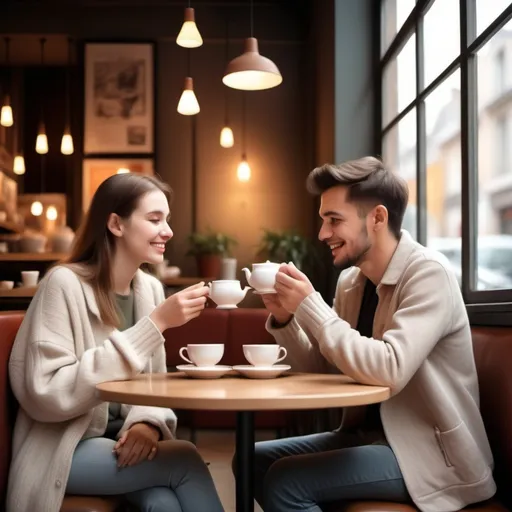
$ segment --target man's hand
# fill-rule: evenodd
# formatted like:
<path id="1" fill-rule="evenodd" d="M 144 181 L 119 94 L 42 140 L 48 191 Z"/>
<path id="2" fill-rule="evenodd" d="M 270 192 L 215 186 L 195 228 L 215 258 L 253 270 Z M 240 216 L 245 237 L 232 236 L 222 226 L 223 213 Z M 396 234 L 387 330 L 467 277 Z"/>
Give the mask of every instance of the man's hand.
<path id="1" fill-rule="evenodd" d="M 141 462 L 146 459 L 152 460 L 157 452 L 157 445 L 160 435 L 158 428 L 144 423 L 136 423 L 127 430 L 117 442 L 112 452 L 117 456 L 118 462 L 118 467 L 132 466 Z"/>
<path id="2" fill-rule="evenodd" d="M 277 297 L 282 307 L 291 314 L 294 314 L 304 299 L 315 291 L 307 276 L 302 272 L 292 263 L 281 266 L 276 276 L 276 281 L 275 288 L 277 292 Z"/>
<path id="3" fill-rule="evenodd" d="M 267 310 L 271 313 L 275 320 L 279 324 L 284 324 L 288 323 L 292 316 L 281 304 L 277 294 L 263 294 L 262 297 L 263 302 Z"/>

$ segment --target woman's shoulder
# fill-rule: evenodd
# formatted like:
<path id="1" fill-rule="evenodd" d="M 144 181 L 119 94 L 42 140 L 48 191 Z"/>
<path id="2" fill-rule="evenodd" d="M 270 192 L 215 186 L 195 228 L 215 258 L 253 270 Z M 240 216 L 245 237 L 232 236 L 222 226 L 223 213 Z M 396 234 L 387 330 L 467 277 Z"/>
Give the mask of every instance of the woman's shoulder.
<path id="1" fill-rule="evenodd" d="M 39 288 L 58 288 L 74 290 L 81 286 L 82 280 L 80 276 L 80 269 L 76 266 L 72 264 L 58 264 L 49 270 L 41 281 Z"/>

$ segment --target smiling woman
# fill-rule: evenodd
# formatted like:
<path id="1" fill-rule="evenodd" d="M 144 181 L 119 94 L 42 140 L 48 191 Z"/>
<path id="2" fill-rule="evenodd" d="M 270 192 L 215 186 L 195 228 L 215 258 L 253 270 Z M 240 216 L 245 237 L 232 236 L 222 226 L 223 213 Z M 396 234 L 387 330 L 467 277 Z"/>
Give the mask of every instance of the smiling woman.
<path id="1" fill-rule="evenodd" d="M 15 427 L 7 509 L 26 512 L 43 508 L 50 511 L 59 511 L 65 493 L 91 495 L 121 495 L 140 511 L 192 512 L 205 509 L 220 512 L 222 507 L 208 469 L 192 444 L 175 439 L 176 417 L 171 409 L 110 404 L 98 400 L 95 387 L 98 383 L 111 380 L 127 380 L 143 372 L 166 372 L 163 331 L 181 325 L 198 316 L 204 308 L 209 289 L 202 282 L 165 299 L 161 282 L 139 269 L 143 263 L 162 263 L 166 243 L 174 235 L 168 223 L 171 189 L 157 178 L 133 174 L 119 174 L 106 179 L 96 191 L 88 213 L 77 235 L 69 258 L 46 274 L 25 316 L 12 350 L 9 366 L 12 388 L 20 407 Z M 55 469 L 47 472 L 46 465 Z"/>

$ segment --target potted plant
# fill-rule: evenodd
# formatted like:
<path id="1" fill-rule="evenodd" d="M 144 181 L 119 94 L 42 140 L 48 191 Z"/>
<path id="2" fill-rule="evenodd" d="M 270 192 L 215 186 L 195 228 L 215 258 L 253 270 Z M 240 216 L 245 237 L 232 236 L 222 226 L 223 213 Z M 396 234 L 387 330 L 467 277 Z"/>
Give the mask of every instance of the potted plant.
<path id="1" fill-rule="evenodd" d="M 218 278 L 221 271 L 221 263 L 223 258 L 229 255 L 230 251 L 233 246 L 237 245 L 237 241 L 233 238 L 223 233 L 209 230 L 205 233 L 194 232 L 189 235 L 189 250 L 186 255 L 191 255 L 196 257 L 199 277 L 203 277 Z"/>
<path id="2" fill-rule="evenodd" d="M 258 251 L 258 255 L 264 258 L 278 263 L 292 261 L 299 269 L 304 270 L 304 266 L 314 258 L 314 251 L 313 244 L 307 239 L 292 230 L 280 232 L 264 229 L 264 233 Z"/>

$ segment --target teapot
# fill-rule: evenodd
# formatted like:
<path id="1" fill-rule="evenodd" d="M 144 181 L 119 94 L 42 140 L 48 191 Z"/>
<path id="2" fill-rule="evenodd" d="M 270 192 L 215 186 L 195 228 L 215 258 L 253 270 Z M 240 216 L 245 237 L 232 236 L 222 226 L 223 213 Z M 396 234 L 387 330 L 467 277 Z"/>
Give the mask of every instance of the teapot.
<path id="1" fill-rule="evenodd" d="M 243 289 L 241 287 L 240 281 L 236 280 L 217 280 L 207 284 L 210 289 L 209 297 L 217 304 L 217 309 L 230 309 L 237 308 L 237 304 L 245 298 L 247 291 L 251 288 L 247 286 Z"/>
<path id="2" fill-rule="evenodd" d="M 245 273 L 246 278 L 249 284 L 259 293 L 275 293 L 274 284 L 275 286 L 275 278 L 281 264 L 271 262 L 268 260 L 264 263 L 254 263 L 252 266 L 252 272 L 247 268 L 242 269 Z"/>

